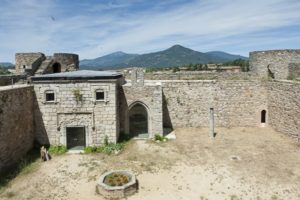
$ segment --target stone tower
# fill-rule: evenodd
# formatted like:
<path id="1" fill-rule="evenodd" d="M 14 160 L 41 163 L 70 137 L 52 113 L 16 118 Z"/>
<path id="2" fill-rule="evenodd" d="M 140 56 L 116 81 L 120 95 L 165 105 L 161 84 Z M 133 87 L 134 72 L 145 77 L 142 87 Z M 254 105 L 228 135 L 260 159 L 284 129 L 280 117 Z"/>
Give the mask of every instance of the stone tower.
<path id="1" fill-rule="evenodd" d="M 287 79 L 289 75 L 289 66 L 291 63 L 295 63 L 295 61 L 300 60 L 300 50 L 298 49 L 293 50 L 289 49 L 290 50 L 278 50 L 260 51 L 250 52 L 250 69 L 260 77 L 262 78 L 266 78 L 271 75 L 273 79 Z"/>
<path id="2" fill-rule="evenodd" d="M 20 74 L 27 74 L 31 76 L 38 74 L 45 74 L 62 72 L 71 71 L 75 71 L 79 69 L 79 58 L 77 54 L 60 53 L 56 53 L 52 56 L 46 56 L 42 53 L 16 53 L 15 58 L 16 62 L 16 66 L 15 68 L 17 73 Z"/>
<path id="3" fill-rule="evenodd" d="M 144 86 L 144 72 L 143 68 L 133 68 L 131 72 L 131 76 L 132 86 Z"/>

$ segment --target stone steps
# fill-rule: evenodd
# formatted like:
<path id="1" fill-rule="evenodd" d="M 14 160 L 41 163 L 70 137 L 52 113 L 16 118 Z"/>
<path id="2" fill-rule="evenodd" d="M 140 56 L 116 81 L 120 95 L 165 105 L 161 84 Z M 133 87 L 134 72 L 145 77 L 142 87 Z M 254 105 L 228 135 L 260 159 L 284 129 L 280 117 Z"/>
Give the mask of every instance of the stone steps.
<path id="1" fill-rule="evenodd" d="M 48 67 L 52 65 L 53 64 L 53 60 L 52 57 L 47 56 L 46 60 L 42 62 L 41 66 L 39 68 L 36 72 L 35 74 L 43 74 L 47 71 Z"/>

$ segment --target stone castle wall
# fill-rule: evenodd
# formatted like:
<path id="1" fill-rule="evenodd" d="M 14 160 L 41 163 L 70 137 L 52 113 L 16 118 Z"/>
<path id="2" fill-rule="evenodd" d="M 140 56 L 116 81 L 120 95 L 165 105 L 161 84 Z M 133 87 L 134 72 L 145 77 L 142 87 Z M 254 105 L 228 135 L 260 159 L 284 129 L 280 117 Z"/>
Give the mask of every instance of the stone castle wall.
<path id="1" fill-rule="evenodd" d="M 300 50 L 271 50 L 269 51 L 258 51 L 250 52 L 250 70 L 258 74 L 258 76 L 265 78 L 268 77 L 268 65 L 270 70 L 274 75 L 274 79 L 287 79 L 289 73 L 288 71 L 288 67 L 289 63 L 295 63 L 293 62 L 300 60 Z"/>
<path id="2" fill-rule="evenodd" d="M 260 126 L 260 114 L 262 110 L 267 110 L 267 90 L 264 82 L 258 81 L 235 81 L 163 81 L 162 83 L 164 103 L 163 111 L 164 121 L 164 127 L 195 127 L 208 126 L 209 122 L 209 109 L 214 108 L 216 126 L 232 127 L 237 126 Z"/>
<path id="3" fill-rule="evenodd" d="M 34 88 L 36 96 L 35 111 L 36 135 L 39 142 L 43 144 L 62 144 L 66 145 L 66 127 L 71 126 L 84 126 L 86 134 L 86 145 L 99 145 L 104 142 L 105 136 L 108 136 L 109 141 L 113 142 L 117 142 L 118 132 L 117 99 L 116 100 L 117 94 L 116 83 L 113 81 L 109 82 L 92 82 L 61 82 L 35 83 Z M 55 91 L 55 102 L 45 102 L 45 91 Z M 105 92 L 105 97 L 104 101 L 95 101 L 95 90 L 101 90 Z M 82 100 L 77 101 L 73 90 L 78 90 L 82 96 Z"/>
<path id="4" fill-rule="evenodd" d="M 216 87 L 216 81 L 162 81 L 163 93 L 163 99 L 164 103 L 163 107 L 163 111 L 164 127 L 193 127 L 208 126 L 208 116 L 209 108 L 214 106 L 214 99 Z"/>
<path id="5" fill-rule="evenodd" d="M 150 115 L 151 134 L 163 133 L 162 127 L 168 128 L 187 127 L 206 127 L 209 123 L 209 109 L 214 108 L 216 126 L 228 127 L 247 126 L 261 126 L 261 110 L 267 110 L 267 124 L 276 130 L 290 136 L 299 138 L 300 124 L 300 83 L 291 81 L 280 81 L 236 80 L 218 81 L 214 80 L 196 81 L 177 80 L 175 81 L 145 81 L 145 86 L 133 86 L 129 83 L 118 88 L 117 82 L 74 82 L 36 83 L 34 89 L 30 86 L 18 88 L 3 87 L 0 91 L 0 137 L 5 139 L 0 140 L 0 172 L 4 172 L 4 168 L 14 163 L 32 147 L 34 136 L 42 143 L 61 144 L 66 144 L 66 126 L 86 126 L 87 145 L 98 145 L 102 143 L 106 134 L 111 142 L 117 141 L 119 131 L 126 132 L 127 109 L 136 102 L 144 103 Z M 45 102 L 45 93 L 48 89 L 55 91 L 57 101 L 49 103 Z M 105 101 L 95 102 L 95 91 L 99 89 L 104 90 L 106 94 Z M 76 101 L 73 90 L 78 88 L 82 96 L 82 101 Z"/>
<path id="6" fill-rule="evenodd" d="M 199 71 L 189 71 L 187 72 L 149 72 L 145 73 L 145 79 L 148 80 L 229 80 L 243 80 L 254 79 L 256 78 L 252 73 L 248 72 L 219 72 Z"/>
<path id="7" fill-rule="evenodd" d="M 217 85 L 218 86 L 215 100 L 216 110 L 217 112 L 216 121 L 220 126 L 229 127 L 246 126 L 250 126 L 257 127 L 261 125 L 261 114 L 262 110 L 267 110 L 267 90 L 265 81 L 258 81 L 253 80 L 249 81 L 219 81 Z"/>
<path id="8" fill-rule="evenodd" d="M 29 86 L 14 88 L 9 87 L 11 86 L 0 87 L 0 174 L 5 172 L 8 167 L 14 164 L 24 155 L 30 150 L 33 144 L 34 138 L 34 130 L 33 105 L 33 87 Z"/>
<path id="9" fill-rule="evenodd" d="M 273 81 L 268 83 L 268 108 L 270 117 L 269 124 L 276 130 L 291 136 L 300 138 L 300 83 L 291 81 Z"/>

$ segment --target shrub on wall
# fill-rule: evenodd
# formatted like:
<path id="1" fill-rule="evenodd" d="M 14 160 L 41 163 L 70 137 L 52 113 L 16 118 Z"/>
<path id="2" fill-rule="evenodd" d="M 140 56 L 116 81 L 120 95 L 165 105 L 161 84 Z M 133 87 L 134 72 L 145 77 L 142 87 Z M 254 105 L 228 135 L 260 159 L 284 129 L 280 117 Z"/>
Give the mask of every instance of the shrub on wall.
<path id="1" fill-rule="evenodd" d="M 82 96 L 84 95 L 81 94 L 79 89 L 74 89 L 73 92 L 73 94 L 77 102 L 80 101 L 82 101 Z"/>

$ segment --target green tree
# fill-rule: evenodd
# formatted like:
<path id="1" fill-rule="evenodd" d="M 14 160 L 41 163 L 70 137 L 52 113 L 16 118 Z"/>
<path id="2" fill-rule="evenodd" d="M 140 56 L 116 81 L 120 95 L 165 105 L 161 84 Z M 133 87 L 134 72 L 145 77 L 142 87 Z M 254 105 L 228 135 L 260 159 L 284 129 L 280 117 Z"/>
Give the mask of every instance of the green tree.
<path id="1" fill-rule="evenodd" d="M 177 66 L 172 68 L 172 72 L 175 72 L 180 71 L 179 67 Z"/>

